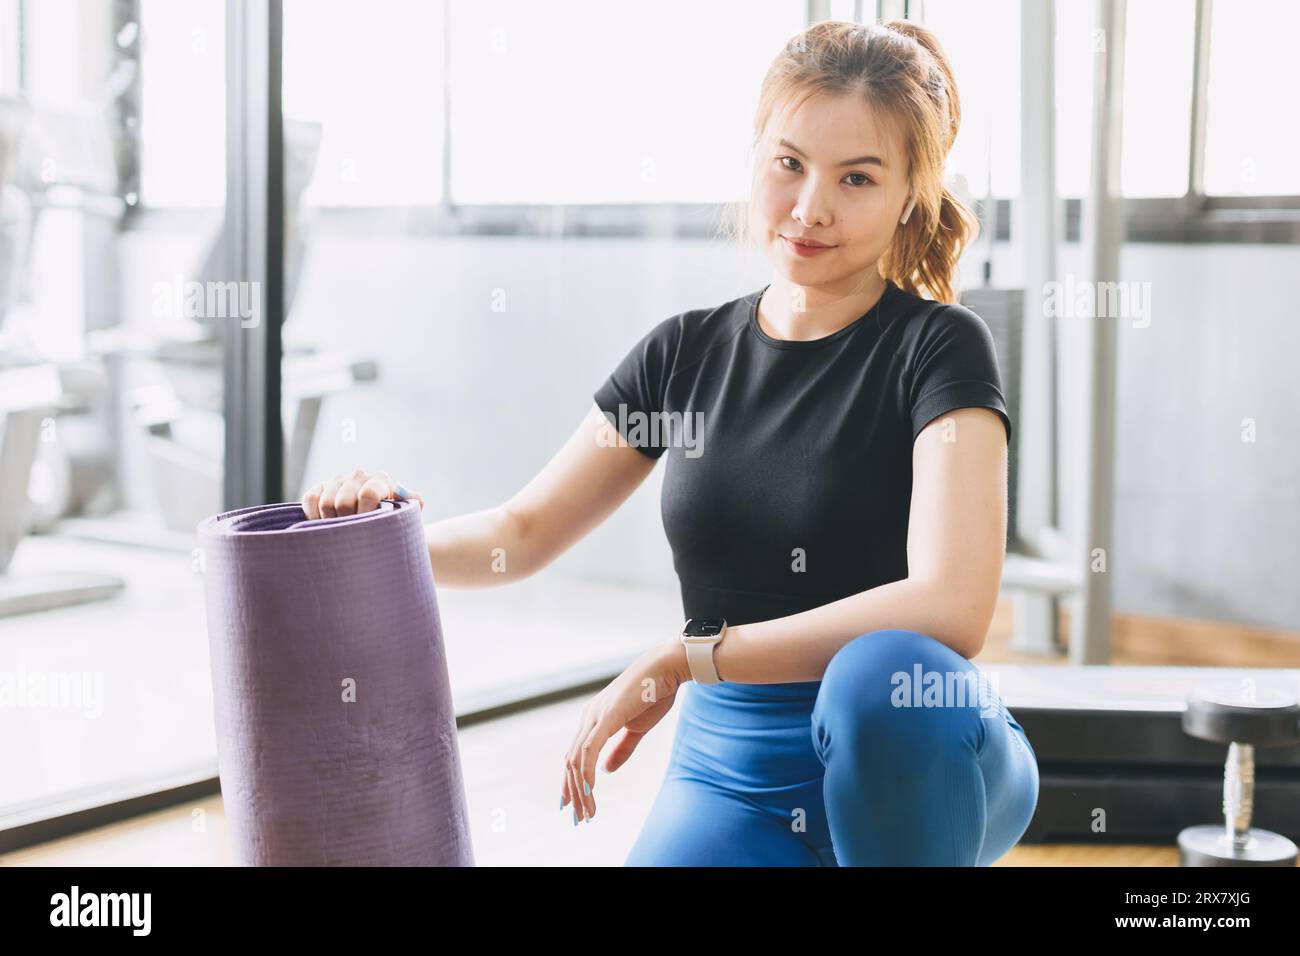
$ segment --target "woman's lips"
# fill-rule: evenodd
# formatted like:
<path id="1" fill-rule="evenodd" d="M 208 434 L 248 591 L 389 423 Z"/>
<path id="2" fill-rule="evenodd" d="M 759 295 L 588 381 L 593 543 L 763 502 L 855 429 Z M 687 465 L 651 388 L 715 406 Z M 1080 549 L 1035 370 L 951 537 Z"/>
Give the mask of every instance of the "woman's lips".
<path id="1" fill-rule="evenodd" d="M 834 246 L 811 246 L 802 244 L 794 241 L 782 235 L 782 240 L 793 253 L 801 257 L 808 258 L 827 252 L 836 247 Z"/>

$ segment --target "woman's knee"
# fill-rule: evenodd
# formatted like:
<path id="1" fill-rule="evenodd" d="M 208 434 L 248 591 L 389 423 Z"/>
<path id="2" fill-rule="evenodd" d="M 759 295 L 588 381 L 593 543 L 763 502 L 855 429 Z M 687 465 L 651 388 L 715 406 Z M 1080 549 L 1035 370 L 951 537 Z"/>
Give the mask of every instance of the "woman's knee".
<path id="1" fill-rule="evenodd" d="M 909 742 L 923 744 L 925 735 L 967 736 L 974 725 L 970 719 L 988 706 L 988 690 L 981 691 L 981 672 L 966 658 L 933 637 L 910 630 L 892 629 L 865 633 L 848 642 L 833 657 L 824 673 L 813 712 L 814 736 L 824 740 L 831 735 L 907 737 Z"/>
<path id="2" fill-rule="evenodd" d="M 902 700 L 905 690 L 914 689 L 916 681 L 933 685 L 941 677 L 945 685 L 953 683 L 952 677 L 980 673 L 969 660 L 935 638 L 919 632 L 899 628 L 864 633 L 845 644 L 831 659 L 822 678 L 820 692 L 833 696 L 846 695 L 855 701 L 881 707 L 896 707 Z"/>

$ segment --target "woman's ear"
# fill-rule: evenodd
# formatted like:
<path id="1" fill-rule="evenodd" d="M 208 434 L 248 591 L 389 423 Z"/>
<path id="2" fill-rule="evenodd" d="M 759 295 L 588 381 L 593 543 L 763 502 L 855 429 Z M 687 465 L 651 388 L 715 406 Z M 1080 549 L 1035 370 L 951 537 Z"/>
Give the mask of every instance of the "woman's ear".
<path id="1" fill-rule="evenodd" d="M 900 220 L 900 224 L 906 224 L 914 208 L 916 201 L 915 196 L 912 196 L 907 206 L 906 207 Z"/>

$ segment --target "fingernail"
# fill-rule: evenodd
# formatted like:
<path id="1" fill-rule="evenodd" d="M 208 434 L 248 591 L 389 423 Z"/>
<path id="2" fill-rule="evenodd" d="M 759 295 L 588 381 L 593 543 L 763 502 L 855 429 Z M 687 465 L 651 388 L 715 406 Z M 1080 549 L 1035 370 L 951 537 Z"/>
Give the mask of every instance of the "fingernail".
<path id="1" fill-rule="evenodd" d="M 584 792 L 587 796 L 591 794 L 591 788 L 587 781 L 584 780 Z"/>
<path id="2" fill-rule="evenodd" d="M 561 797 L 560 803 L 560 807 L 561 811 L 565 807 L 566 803 L 565 799 Z"/>
<path id="3" fill-rule="evenodd" d="M 573 825 L 577 826 L 579 821 L 577 811 L 575 806 L 573 812 Z"/>
<path id="4" fill-rule="evenodd" d="M 411 493 L 401 482 L 395 482 L 395 490 L 400 499 L 405 499 L 411 497 Z"/>

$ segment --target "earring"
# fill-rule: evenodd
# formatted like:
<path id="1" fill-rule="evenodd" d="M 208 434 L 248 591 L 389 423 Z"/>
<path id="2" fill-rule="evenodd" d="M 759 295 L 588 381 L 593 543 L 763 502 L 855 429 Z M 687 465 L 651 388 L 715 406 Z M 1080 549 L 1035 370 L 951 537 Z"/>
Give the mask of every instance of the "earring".
<path id="1" fill-rule="evenodd" d="M 900 224 L 906 224 L 914 208 L 916 201 L 915 197 L 913 197 L 906 208 L 900 220 Z"/>

